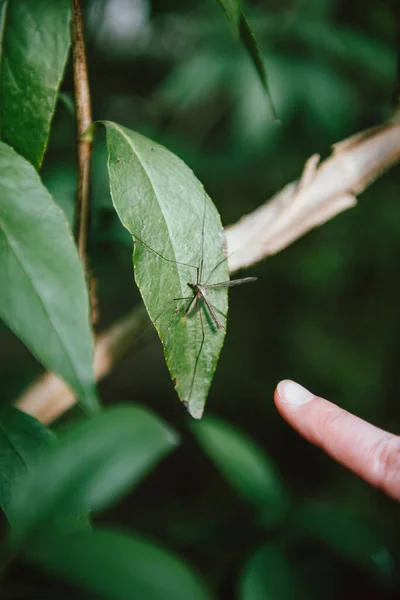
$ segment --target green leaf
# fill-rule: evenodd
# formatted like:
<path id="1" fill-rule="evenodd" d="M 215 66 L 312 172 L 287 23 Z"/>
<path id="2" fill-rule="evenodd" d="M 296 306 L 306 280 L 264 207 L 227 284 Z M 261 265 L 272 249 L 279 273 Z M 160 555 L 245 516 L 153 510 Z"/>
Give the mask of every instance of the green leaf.
<path id="1" fill-rule="evenodd" d="M 81 516 L 104 508 L 117 499 L 135 484 L 161 460 L 177 443 L 177 438 L 173 431 L 155 416 L 140 407 L 120 406 L 102 412 L 91 418 L 78 423 L 57 440 L 41 455 L 40 460 L 21 482 L 15 492 L 10 512 L 11 532 L 12 539 L 18 541 L 34 528 L 45 523 L 67 520 L 74 516 Z"/>
<path id="2" fill-rule="evenodd" d="M 256 69 L 263 87 L 268 97 L 272 113 L 275 120 L 277 120 L 276 110 L 273 103 L 264 62 L 257 40 L 248 22 L 244 13 L 241 8 L 241 0 L 217 0 L 221 7 L 229 24 L 235 38 L 240 39 L 247 51 Z"/>
<path id="3" fill-rule="evenodd" d="M 255 36 L 243 12 L 242 11 L 240 22 L 240 38 L 252 60 L 269 100 L 270 105 L 273 116 L 276 121 L 278 120 L 275 108 L 273 102 L 269 86 L 267 74 L 263 58 Z"/>
<path id="4" fill-rule="evenodd" d="M 48 140 L 51 122 L 57 100 L 58 90 L 62 79 L 70 44 L 70 26 L 71 4 L 70 0 L 58 0 L 54 2 L 47 0 L 8 0 L 0 8 L 2 20 L 0 39 L 0 138 L 8 143 L 38 169 L 41 164 Z"/>
<path id="5" fill-rule="evenodd" d="M 132 235 L 135 241 L 134 261 L 135 277 L 146 307 L 162 341 L 167 364 L 178 394 L 192 416 L 201 419 L 206 398 L 224 340 L 225 331 L 217 330 L 205 308 L 186 318 L 185 310 L 194 294 L 187 282 L 196 282 L 196 269 L 204 258 L 202 281 L 214 282 L 228 281 L 229 277 L 227 265 L 223 252 L 225 242 L 219 214 L 202 186 L 193 173 L 180 159 L 163 147 L 137 133 L 111 122 L 105 122 L 109 157 L 108 166 L 112 199 L 120 220 Z M 209 299 L 217 307 L 219 320 L 225 325 L 227 308 L 227 288 L 217 288 L 208 293 Z M 202 346 L 203 329 L 205 342 Z M 188 300 L 173 300 L 184 297 Z"/>
<path id="6" fill-rule="evenodd" d="M 26 553 L 30 561 L 44 569 L 66 580 L 84 588 L 103 598 L 118 600 L 189 600 L 211 600 L 204 585 L 198 577 L 180 560 L 165 550 L 145 540 L 120 532 L 102 529 L 98 530 L 76 532 L 68 535 L 47 535 L 36 539 Z"/>
<path id="7" fill-rule="evenodd" d="M 267 544 L 253 554 L 249 560 L 241 576 L 239 586 L 239 600 L 297 600 L 301 598 L 305 598 L 292 570 L 292 566 L 285 555 L 279 547 L 271 544 Z"/>
<path id="8" fill-rule="evenodd" d="M 32 417 L 12 407 L 5 406 L 0 411 L 0 506 L 7 515 L 12 495 L 12 491 L 19 480 L 32 466 L 39 450 L 45 446 L 48 442 L 54 439 L 52 433 L 38 421 Z"/>
<path id="9" fill-rule="evenodd" d="M 289 499 L 281 481 L 271 460 L 257 443 L 235 427 L 215 418 L 206 418 L 200 423 L 192 425 L 192 430 L 203 450 L 217 466 L 225 478 L 242 498 L 250 503 L 257 511 L 262 522 L 268 524 L 273 524 L 281 520 L 286 513 L 288 507 Z"/>
<path id="10" fill-rule="evenodd" d="M 319 540 L 347 561 L 357 564 L 382 577 L 389 577 L 395 574 L 396 560 L 387 542 L 387 536 L 384 530 L 370 522 L 362 516 L 339 507 L 309 503 L 298 508 L 294 515 L 291 525 L 291 534 L 309 539 L 313 538 Z"/>
<path id="11" fill-rule="evenodd" d="M 241 0 L 218 0 L 228 22 L 235 37 L 239 38 L 239 27 L 241 15 Z"/>
<path id="12" fill-rule="evenodd" d="M 0 142 L 0 248 L 0 316 L 14 332 L 46 367 L 61 376 L 74 390 L 87 410 L 92 410 L 98 407 L 93 378 L 93 343 L 89 320 L 89 303 L 83 271 L 77 252 L 64 216 L 44 187 L 32 166 L 7 145 Z"/>

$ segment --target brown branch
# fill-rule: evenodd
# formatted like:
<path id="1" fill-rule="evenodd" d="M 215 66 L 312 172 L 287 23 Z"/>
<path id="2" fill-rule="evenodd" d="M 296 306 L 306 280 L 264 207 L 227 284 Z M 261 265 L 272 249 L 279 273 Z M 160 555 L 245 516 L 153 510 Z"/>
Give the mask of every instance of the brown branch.
<path id="1" fill-rule="evenodd" d="M 90 223 L 90 178 L 91 140 L 81 138 L 92 122 L 90 95 L 88 80 L 87 65 L 84 40 L 82 16 L 80 4 L 80 0 L 73 0 L 72 41 L 75 96 L 77 129 L 77 146 L 78 162 L 77 193 L 75 217 L 75 235 L 79 254 L 85 269 L 87 272 L 87 253 L 88 235 Z"/>
<path id="2" fill-rule="evenodd" d="M 319 157 L 315 154 L 307 161 L 300 180 L 287 185 L 268 202 L 226 229 L 230 273 L 249 266 L 283 249 L 314 227 L 322 224 L 341 212 L 355 205 L 356 201 L 355 195 L 360 193 L 385 171 L 400 160 L 400 124 L 392 122 L 356 135 L 335 145 L 331 156 L 318 167 Z M 95 376 L 100 379 L 109 373 L 120 358 L 136 345 L 148 326 L 148 319 L 144 317 L 144 309 L 137 309 L 104 332 L 97 340 L 95 356 Z M 47 423 L 53 421 L 74 404 L 75 400 L 67 386 L 52 374 L 46 374 L 25 393 L 16 403 L 17 407 Z"/>
<path id="3" fill-rule="evenodd" d="M 97 337 L 94 360 L 94 372 L 96 380 L 100 380 L 112 370 L 115 364 L 121 360 L 129 351 L 148 342 L 154 334 L 154 328 L 149 326 L 149 319 L 142 305 L 130 312 Z M 17 408 L 35 417 L 45 424 L 51 423 L 73 406 L 76 402 L 75 396 L 65 383 L 51 372 L 45 374 L 34 383 L 16 403 Z"/>
<path id="4" fill-rule="evenodd" d="M 313 228 L 324 223 L 333 217 L 356 204 L 358 195 L 384 172 L 400 160 L 400 123 L 392 122 L 355 135 L 348 139 L 334 145 L 332 155 L 318 166 L 320 156 L 314 155 L 306 162 L 301 179 L 287 185 L 271 199 L 252 213 L 243 217 L 235 224 L 226 229 L 226 234 L 230 256 L 229 267 L 231 272 L 250 266 L 282 250 Z"/>

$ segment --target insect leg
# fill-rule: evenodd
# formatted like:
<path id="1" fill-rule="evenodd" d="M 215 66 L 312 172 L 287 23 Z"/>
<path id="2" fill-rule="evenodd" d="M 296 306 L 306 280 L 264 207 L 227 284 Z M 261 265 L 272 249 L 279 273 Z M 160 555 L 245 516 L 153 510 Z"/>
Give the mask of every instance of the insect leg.
<path id="1" fill-rule="evenodd" d="M 222 311 L 208 300 L 209 305 L 217 312 L 221 315 L 226 319 L 227 319 L 227 314 Z"/>
<path id="2" fill-rule="evenodd" d="M 186 406 L 190 403 L 191 398 L 193 390 L 195 378 L 197 370 L 197 367 L 198 363 L 204 343 L 205 339 L 205 334 L 202 315 L 201 311 L 199 311 L 200 322 L 201 326 L 202 333 L 202 337 L 199 350 L 197 354 L 194 366 L 193 375 L 190 390 L 189 397 L 187 401 Z"/>
<path id="3" fill-rule="evenodd" d="M 204 252 L 204 233 L 205 227 L 206 209 L 206 205 L 207 195 L 205 189 L 204 192 L 204 202 L 203 219 L 202 223 L 201 244 L 201 251 L 200 270 L 198 270 L 197 277 L 197 284 L 201 283 L 203 275 Z"/>
<path id="4" fill-rule="evenodd" d="M 166 304 L 161 312 L 152 322 L 154 324 L 158 321 L 167 309 L 175 302 L 183 300 L 190 300 L 193 298 L 191 297 L 182 297 L 178 298 L 174 298 L 171 300 Z"/>
<path id="5" fill-rule="evenodd" d="M 229 260 L 229 258 L 236 252 L 234 251 L 219 261 L 211 271 L 206 281 L 202 286 L 207 287 L 214 284 L 208 284 L 210 280 L 215 271 L 219 268 L 220 265 Z M 248 281 L 254 281 L 258 278 L 251 277 L 237 280 L 230 280 L 239 282 L 244 283 Z M 237 284 L 232 284 L 235 285 L 239 285 L 239 283 L 235 283 Z"/>
<path id="6" fill-rule="evenodd" d="M 145 335 L 147 335 L 149 330 L 154 328 L 156 323 L 162 316 L 167 309 L 175 302 L 183 300 L 191 300 L 191 297 L 184 297 L 180 298 L 175 298 L 168 302 L 154 320 L 151 320 L 148 324 L 135 339 L 135 344 L 139 342 Z M 143 306 L 143 314 L 147 314 L 144 308 Z"/>
<path id="7" fill-rule="evenodd" d="M 168 262 L 185 266 L 196 269 L 197 273 L 199 268 L 193 265 L 174 260 L 166 258 L 160 253 L 155 250 L 135 234 L 132 234 L 133 238 L 134 238 L 135 242 L 138 241 L 149 250 L 155 254 L 155 255 L 164 260 Z"/>

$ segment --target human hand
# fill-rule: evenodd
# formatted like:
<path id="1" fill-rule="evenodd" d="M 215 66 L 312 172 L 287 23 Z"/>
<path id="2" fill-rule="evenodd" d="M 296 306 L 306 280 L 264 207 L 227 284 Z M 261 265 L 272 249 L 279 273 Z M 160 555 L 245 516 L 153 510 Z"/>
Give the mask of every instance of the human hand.
<path id="1" fill-rule="evenodd" d="M 295 382 L 288 380 L 284 380 L 278 384 L 273 397 L 277 408 L 282 417 L 299 433 L 309 441 L 319 447 L 337 461 L 373 486 L 379 488 L 394 499 L 400 501 L 400 437 L 384 431 L 366 422 L 322 398 L 316 396 Z"/>

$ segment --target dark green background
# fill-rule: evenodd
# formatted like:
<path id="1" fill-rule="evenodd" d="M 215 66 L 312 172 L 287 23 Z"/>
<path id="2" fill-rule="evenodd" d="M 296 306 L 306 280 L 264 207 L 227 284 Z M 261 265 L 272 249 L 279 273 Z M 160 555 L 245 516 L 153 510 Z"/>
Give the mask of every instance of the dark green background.
<path id="1" fill-rule="evenodd" d="M 397 1 L 293 0 L 247 2 L 246 12 L 263 49 L 280 126 L 273 124 L 259 81 L 242 47 L 233 40 L 215 0 L 87 1 L 86 5 L 89 70 L 95 119 L 111 119 L 157 140 L 182 157 L 202 180 L 227 225 L 255 208 L 299 174 L 308 155 L 317 152 L 326 157 L 333 143 L 390 117 L 396 88 Z M 363 520 L 388 542 L 393 558 L 378 555 L 375 566 L 367 566 L 305 536 L 292 545 L 291 559 L 307 598 L 397 598 L 399 591 L 399 507 L 304 442 L 281 419 L 273 406 L 272 393 L 279 379 L 291 377 L 361 417 L 395 433 L 400 433 L 398 389 L 400 384 L 398 339 L 400 332 L 399 274 L 400 242 L 399 168 L 385 175 L 361 196 L 358 205 L 246 273 L 260 278 L 256 285 L 231 290 L 228 334 L 205 412 L 241 427 L 264 447 L 275 463 L 297 506 L 309 502 L 324 508 L 327 528 L 339 510 Z M 148 406 L 182 432 L 184 443 L 130 496 L 100 520 L 136 529 L 168 546 L 198 568 L 220 598 L 234 598 L 239 573 L 249 555 L 264 542 L 292 535 L 289 522 L 267 532 L 256 525 L 251 510 L 240 500 L 201 451 L 188 431 L 188 418 L 174 393 L 157 340 L 127 357 L 99 387 L 105 403 L 132 401 Z M 93 219 L 92 264 L 98 283 L 102 329 L 140 302 L 131 271 L 131 242 L 112 210 L 108 189 L 104 140 L 99 137 L 95 147 L 93 175 Z M 66 103 L 59 103 L 43 171 L 44 182 L 70 216 L 72 210 L 75 180 L 75 138 L 73 118 Z M 20 342 L 2 327 L 0 342 L 0 374 L 5 384 L 5 400 L 11 402 L 41 369 Z M 346 548 L 357 544 L 358 528 L 345 527 L 337 533 Z M 135 9 L 139 25 L 118 18 L 124 5 Z M 62 89 L 68 97 L 73 87 L 70 66 Z"/>

